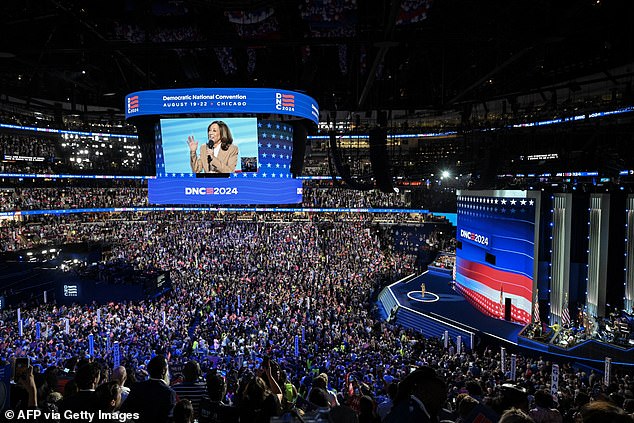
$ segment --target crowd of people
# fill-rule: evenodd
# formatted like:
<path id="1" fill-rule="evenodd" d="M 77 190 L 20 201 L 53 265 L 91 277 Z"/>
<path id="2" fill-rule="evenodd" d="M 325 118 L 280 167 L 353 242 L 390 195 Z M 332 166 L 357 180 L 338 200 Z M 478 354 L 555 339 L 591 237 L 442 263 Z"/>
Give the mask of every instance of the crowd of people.
<path id="1" fill-rule="evenodd" d="M 271 7 L 265 7 L 258 8 L 248 11 L 241 10 L 225 11 L 224 14 L 230 22 L 235 23 L 233 24 L 248 25 L 255 24 L 267 20 L 275 14 L 275 9 Z"/>
<path id="2" fill-rule="evenodd" d="M 148 206 L 148 199 L 147 188 L 127 187 L 92 188 L 72 187 L 61 187 L 59 188 L 10 188 L 0 189 L 0 211 L 41 210 L 88 208 L 139 207 Z"/>
<path id="3" fill-rule="evenodd" d="M 431 263 L 431 267 L 432 266 L 450 271 L 454 270 L 456 260 L 455 253 L 455 248 L 453 251 L 441 254 Z"/>
<path id="4" fill-rule="evenodd" d="M 40 247 L 55 246 L 66 243 L 101 242 L 109 243 L 112 239 L 117 240 L 120 235 L 104 222 L 114 219 L 135 223 L 147 219 L 153 219 L 157 216 L 172 216 L 169 212 L 148 212 L 142 213 L 126 212 L 95 213 L 64 214 L 60 215 L 46 214 L 25 217 L 21 219 L 7 220 L 0 221 L 0 252 L 12 252 Z M 198 212 L 207 219 L 226 222 L 237 221 L 267 221 L 275 223 L 288 223 L 300 221 L 311 222 L 329 221 L 335 219 L 343 222 L 354 221 L 369 221 L 375 224 L 391 225 L 401 223 L 417 224 L 442 220 L 438 216 L 420 214 L 386 213 L 377 214 L 365 213 L 348 213 L 268 212 L 264 214 L 257 212 Z"/>
<path id="5" fill-rule="evenodd" d="M 34 158 L 40 158 L 44 161 L 50 162 L 53 161 L 56 155 L 54 141 L 49 139 L 43 139 L 36 137 L 26 137 L 20 138 L 7 134 L 0 134 L 0 158 L 6 160 L 6 156 L 16 156 Z"/>
<path id="6" fill-rule="evenodd" d="M 280 30 L 279 24 L 274 14 L 262 20 L 246 23 L 232 22 L 235 30 L 239 37 L 245 39 L 259 39 L 272 38 L 279 36 Z"/>
<path id="7" fill-rule="evenodd" d="M 0 312 L 0 358 L 6 362 L 29 357 L 29 370 L 17 378 L 12 398 L 14 409 L 37 406 L 44 410 L 75 411 L 118 412 L 117 417 L 143 421 L 190 421 L 187 416 L 206 421 L 264 421 L 290 413 L 331 421 L 397 421 L 412 415 L 429 416 L 420 421 L 471 421 L 480 414 L 491 421 L 517 414 L 527 421 L 571 421 L 590 412 L 612 413 L 611 421 L 627 421 L 634 400 L 632 375 L 615 367 L 611 384 L 604 384 L 601 375 L 562 364 L 556 408 L 549 393 L 552 361 L 517 355 L 516 381 L 512 381 L 508 361 L 502 369 L 500 349 L 485 346 L 458 353 L 455 344 L 446 349 L 441 339 L 430 339 L 383 321 L 373 301 L 382 285 L 414 271 L 414 257 L 386 247 L 369 215 L 308 219 L 263 213 L 242 219 L 241 214 L 175 213 L 130 214 L 128 220 L 119 215 L 87 215 L 76 219 L 40 226 L 42 240 L 50 236 L 58 243 L 90 237 L 113 243 L 106 260 L 124 260 L 137 269 L 156 268 L 170 272 L 174 290 L 153 301 L 62 306 L 54 303 L 21 304 L 21 336 L 15 306 Z M 91 354 L 90 334 L 94 341 Z"/>
<path id="8" fill-rule="evenodd" d="M 132 43 L 154 42 L 157 43 L 172 43 L 188 41 L 202 41 L 203 38 L 197 26 L 190 25 L 167 28 L 154 28 L 147 30 L 138 24 L 122 23 L 115 23 L 113 29 L 113 37 L 120 39 L 124 39 Z"/>
<path id="9" fill-rule="evenodd" d="M 303 175 L 310 176 L 329 176 L 331 173 L 327 162 L 327 158 L 323 157 L 312 159 L 306 158 L 302 172 Z"/>
<path id="10" fill-rule="evenodd" d="M 83 173 L 88 172 L 112 175 L 123 173 L 139 173 L 142 166 L 142 157 L 141 148 L 136 139 L 120 138 L 94 135 L 62 134 L 44 137 L 30 135 L 30 132 L 0 134 L 0 171 L 4 173 L 33 173 L 40 174 L 63 173 Z"/>
<path id="11" fill-rule="evenodd" d="M 541 342 L 550 343 L 566 349 L 589 340 L 596 340 L 629 349 L 634 343 L 631 336 L 634 325 L 634 310 L 629 311 L 616 309 L 602 317 L 597 317 L 590 314 L 584 305 L 579 304 L 568 321 L 562 321 L 561 325 L 557 323 L 548 327 L 545 322 L 535 322 L 528 327 L 526 331 L 527 336 Z"/>
<path id="12" fill-rule="evenodd" d="M 304 207 L 356 208 L 408 208 L 409 204 L 406 199 L 404 194 L 400 193 L 384 193 L 378 190 L 362 191 L 356 191 L 344 188 L 323 186 L 306 181 L 303 185 L 303 203 Z"/>
<path id="13" fill-rule="evenodd" d="M 88 208 L 137 207 L 148 206 L 148 194 L 147 183 L 134 181 L 126 185 L 122 184 L 118 186 L 89 188 L 72 186 L 51 188 L 39 187 L 12 187 L 0 188 L 0 211 L 41 210 Z M 365 191 L 353 191 L 342 188 L 314 185 L 304 181 L 302 208 L 409 208 L 410 204 L 403 194 L 396 193 L 390 194 L 383 193 L 377 190 Z"/>
<path id="14" fill-rule="evenodd" d="M 421 22 L 427 18 L 427 13 L 433 1 L 431 0 L 424 1 L 416 0 L 407 0 L 401 2 L 400 12 L 396 20 L 396 25 L 407 25 Z"/>
<path id="15" fill-rule="evenodd" d="M 300 4 L 299 8 L 302 19 L 310 23 L 311 35 L 318 37 L 350 37 L 356 35 L 357 5 L 356 0 L 323 0 L 321 1 L 306 1 Z"/>
<path id="16" fill-rule="evenodd" d="M 229 47 L 215 47 L 214 51 L 216 55 L 224 74 L 227 75 L 231 75 L 235 74 L 238 70 L 238 65 L 236 59 L 234 55 L 233 48 Z"/>

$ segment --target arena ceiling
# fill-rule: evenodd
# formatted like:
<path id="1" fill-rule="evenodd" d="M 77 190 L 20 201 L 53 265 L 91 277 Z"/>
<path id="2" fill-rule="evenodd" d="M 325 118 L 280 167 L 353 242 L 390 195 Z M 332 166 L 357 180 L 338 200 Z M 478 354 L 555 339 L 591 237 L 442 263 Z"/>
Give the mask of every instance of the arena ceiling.
<path id="1" fill-rule="evenodd" d="M 30 99 L 45 98 L 75 104 L 102 105 L 120 110 L 124 94 L 136 90 L 175 87 L 220 86 L 277 87 L 305 91 L 317 99 L 322 109 L 335 110 L 409 109 L 454 110 L 488 99 L 507 98 L 532 92 L 548 96 L 549 86 L 568 87 L 572 93 L 580 89 L 575 78 L 596 73 L 607 86 L 615 81 L 609 70 L 633 62 L 634 2 L 622 0 L 487 0 L 367 0 L 296 1 L 120 0 L 86 2 L 79 0 L 2 0 L 0 17 L 0 93 Z"/>

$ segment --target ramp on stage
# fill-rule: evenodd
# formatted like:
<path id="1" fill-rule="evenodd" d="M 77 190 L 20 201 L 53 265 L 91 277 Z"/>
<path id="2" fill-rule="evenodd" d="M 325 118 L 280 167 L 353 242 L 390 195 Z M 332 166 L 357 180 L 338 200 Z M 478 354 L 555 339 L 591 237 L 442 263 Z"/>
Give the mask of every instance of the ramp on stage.
<path id="1" fill-rule="evenodd" d="M 391 285 L 382 291 L 379 297 L 379 303 L 383 306 L 386 316 L 392 314 L 392 318 L 398 324 L 418 330 L 427 336 L 442 336 L 446 330 L 455 343 L 455 336 L 461 336 L 464 343 L 471 348 L 476 336 L 487 335 L 512 344 L 517 344 L 519 332 L 523 329 L 523 325 L 509 322 L 484 315 L 468 302 L 465 298 L 452 288 L 450 274 L 442 271 L 436 271 L 430 270 L 418 276 L 405 279 Z M 421 283 L 425 283 L 426 290 L 425 297 L 421 297 Z"/>

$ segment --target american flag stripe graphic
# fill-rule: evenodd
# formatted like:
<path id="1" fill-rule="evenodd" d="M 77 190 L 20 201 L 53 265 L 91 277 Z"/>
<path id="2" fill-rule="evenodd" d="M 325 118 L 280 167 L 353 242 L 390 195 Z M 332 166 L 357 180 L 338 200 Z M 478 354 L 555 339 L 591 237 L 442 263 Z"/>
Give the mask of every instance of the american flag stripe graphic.
<path id="1" fill-rule="evenodd" d="M 283 94 L 281 95 L 282 99 L 282 105 L 285 106 L 290 107 L 294 107 L 294 95 L 288 94 Z"/>

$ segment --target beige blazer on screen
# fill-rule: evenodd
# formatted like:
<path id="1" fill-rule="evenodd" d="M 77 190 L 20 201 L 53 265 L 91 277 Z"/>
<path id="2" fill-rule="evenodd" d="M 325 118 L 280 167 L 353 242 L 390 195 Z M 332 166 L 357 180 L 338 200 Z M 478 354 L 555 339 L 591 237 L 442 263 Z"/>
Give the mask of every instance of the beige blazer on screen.
<path id="1" fill-rule="evenodd" d="M 238 156 L 238 147 L 232 144 L 229 145 L 227 151 L 219 149 L 218 156 L 214 156 L 213 149 L 209 149 L 205 143 L 200 148 L 200 156 L 197 156 L 195 152 L 190 152 L 190 163 L 193 173 L 231 173 L 235 172 Z M 209 161 L 209 156 L 211 156 L 211 161 Z"/>

